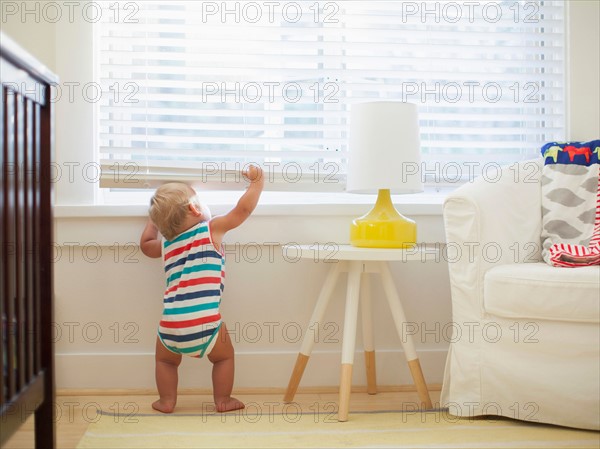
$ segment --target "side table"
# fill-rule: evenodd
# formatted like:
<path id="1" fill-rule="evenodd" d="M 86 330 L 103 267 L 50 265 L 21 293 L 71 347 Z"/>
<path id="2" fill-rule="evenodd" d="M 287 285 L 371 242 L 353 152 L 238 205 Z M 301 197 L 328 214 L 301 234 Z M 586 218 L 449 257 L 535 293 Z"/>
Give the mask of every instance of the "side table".
<path id="1" fill-rule="evenodd" d="M 414 346 L 411 335 L 402 336 L 401 330 L 406 318 L 388 266 L 388 262 L 397 261 L 423 261 L 436 255 L 436 251 L 418 246 L 408 249 L 361 248 L 348 245 L 288 245 L 283 247 L 283 251 L 295 251 L 294 257 L 310 259 L 318 261 L 328 257 L 331 266 L 314 308 L 301 348 L 284 397 L 284 402 L 292 402 L 300 382 L 315 342 L 315 332 L 322 320 L 340 274 L 346 272 L 348 273 L 342 349 L 338 421 L 348 421 L 348 415 L 355 347 L 358 307 L 361 303 L 362 326 L 367 380 L 367 393 L 376 394 L 376 371 L 372 324 L 372 316 L 369 274 L 380 274 L 389 307 L 423 408 L 431 409 L 432 405 L 428 390 Z"/>

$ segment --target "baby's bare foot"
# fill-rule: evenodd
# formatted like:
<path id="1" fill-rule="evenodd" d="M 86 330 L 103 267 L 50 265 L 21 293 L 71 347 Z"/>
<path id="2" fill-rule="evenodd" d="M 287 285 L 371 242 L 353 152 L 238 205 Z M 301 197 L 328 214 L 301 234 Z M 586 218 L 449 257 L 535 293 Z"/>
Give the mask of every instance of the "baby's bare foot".
<path id="1" fill-rule="evenodd" d="M 233 397 L 229 397 L 224 399 L 215 401 L 215 404 L 217 412 L 226 412 L 245 408 L 245 404 Z"/>
<path id="2" fill-rule="evenodd" d="M 152 408 L 163 413 L 170 413 L 174 412 L 175 404 L 171 403 L 167 403 L 159 399 L 152 404 Z"/>

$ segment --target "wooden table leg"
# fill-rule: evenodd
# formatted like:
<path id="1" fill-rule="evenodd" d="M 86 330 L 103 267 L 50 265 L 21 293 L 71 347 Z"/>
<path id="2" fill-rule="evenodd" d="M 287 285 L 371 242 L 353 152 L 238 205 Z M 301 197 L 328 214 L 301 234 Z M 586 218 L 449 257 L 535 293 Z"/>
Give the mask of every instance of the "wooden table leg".
<path id="1" fill-rule="evenodd" d="M 382 277 L 383 285 L 396 328 L 402 344 L 406 357 L 421 403 L 422 408 L 427 409 L 432 409 L 432 404 L 428 390 L 416 352 L 411 335 L 402 336 L 402 325 L 406 320 L 400 299 L 398 295 L 387 263 L 385 262 L 379 262 L 379 269 Z"/>
<path id="2" fill-rule="evenodd" d="M 345 312 L 342 351 L 342 360 L 339 397 L 338 421 L 348 421 L 349 404 L 352 381 L 352 370 L 354 357 L 358 309 L 361 278 L 361 274 L 362 262 L 352 261 L 349 269 Z"/>
<path id="3" fill-rule="evenodd" d="M 376 383 L 376 369 L 372 322 L 372 305 L 370 291 L 370 275 L 367 271 L 362 274 L 360 293 L 360 300 L 362 324 L 363 344 L 364 349 L 367 384 L 367 392 L 371 395 L 376 394 L 377 390 Z"/>
<path id="4" fill-rule="evenodd" d="M 433 408 L 432 404 L 422 370 L 420 363 L 418 358 L 408 361 L 409 368 L 415 384 L 421 403 L 422 408 L 427 409 Z"/>
<path id="5" fill-rule="evenodd" d="M 332 265 L 321 290 L 311 317 L 310 322 L 303 340 L 300 352 L 297 358 L 295 366 L 289 381 L 287 389 L 284 398 L 284 402 L 292 402 L 297 390 L 315 342 L 315 332 L 317 332 L 321 324 L 326 309 L 338 279 L 340 273 L 346 269 L 347 263 L 344 261 L 340 261 Z"/>

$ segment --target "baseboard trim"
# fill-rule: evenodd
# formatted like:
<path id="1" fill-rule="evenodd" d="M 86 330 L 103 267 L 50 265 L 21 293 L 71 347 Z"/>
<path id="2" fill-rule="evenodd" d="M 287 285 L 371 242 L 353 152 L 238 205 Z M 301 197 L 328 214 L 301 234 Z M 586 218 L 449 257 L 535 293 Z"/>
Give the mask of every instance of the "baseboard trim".
<path id="1" fill-rule="evenodd" d="M 71 390 L 76 391 L 96 390 L 155 391 L 154 353 L 138 353 L 58 354 L 56 356 L 56 384 L 59 391 Z M 236 352 L 236 366 L 235 385 L 236 391 L 247 389 L 254 391 L 282 391 L 287 385 L 297 354 L 296 352 Z M 313 352 L 309 361 L 300 385 L 302 389 L 335 389 L 339 388 L 340 362 L 340 353 L 336 351 L 326 352 Z M 395 388 L 413 387 L 410 372 L 402 351 L 398 350 L 381 350 L 376 352 L 377 383 Z M 211 374 L 212 364 L 206 360 L 184 358 L 179 371 L 179 380 L 180 390 L 211 391 Z M 432 350 L 418 351 L 426 382 L 433 385 L 442 383 L 447 350 Z M 353 377 L 353 384 L 360 388 L 366 384 L 366 372 L 362 350 L 355 354 Z"/>
<path id="2" fill-rule="evenodd" d="M 57 390 L 56 394 L 63 397 L 72 396 L 143 396 L 156 394 L 156 388 L 143 388 L 121 389 L 114 388 L 98 389 L 71 389 L 66 388 Z M 235 393 L 242 395 L 283 395 L 285 392 L 285 388 L 259 388 L 248 387 L 244 388 L 235 388 Z M 338 387 L 328 386 L 317 386 L 313 387 L 302 387 L 298 388 L 297 394 L 336 394 L 340 391 Z M 415 385 L 377 385 L 377 393 L 416 392 Z M 186 388 L 178 391 L 178 395 L 212 395 L 212 390 L 205 388 Z M 367 393 L 367 386 L 352 386 L 352 393 Z M 441 391 L 442 385 L 437 383 L 432 384 L 430 383 L 428 387 L 429 392 Z"/>

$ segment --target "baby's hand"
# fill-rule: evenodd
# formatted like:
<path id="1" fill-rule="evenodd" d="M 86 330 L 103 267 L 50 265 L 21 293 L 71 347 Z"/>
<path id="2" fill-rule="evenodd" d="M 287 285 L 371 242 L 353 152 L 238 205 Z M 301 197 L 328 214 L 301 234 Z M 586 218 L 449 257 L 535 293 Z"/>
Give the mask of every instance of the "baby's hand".
<path id="1" fill-rule="evenodd" d="M 257 166 L 251 165 L 250 165 L 248 169 L 244 170 L 243 171 L 242 173 L 244 177 L 248 180 L 253 183 L 259 181 L 261 181 L 263 177 L 263 172 L 261 168 Z"/>

